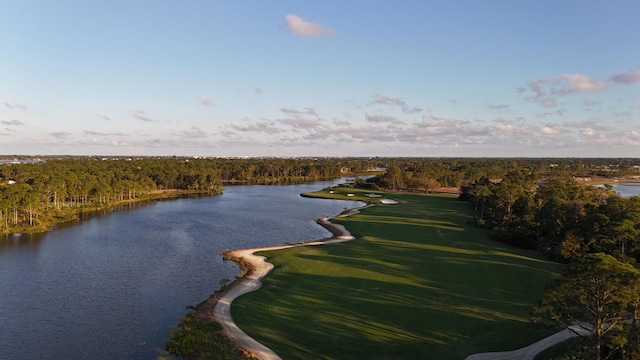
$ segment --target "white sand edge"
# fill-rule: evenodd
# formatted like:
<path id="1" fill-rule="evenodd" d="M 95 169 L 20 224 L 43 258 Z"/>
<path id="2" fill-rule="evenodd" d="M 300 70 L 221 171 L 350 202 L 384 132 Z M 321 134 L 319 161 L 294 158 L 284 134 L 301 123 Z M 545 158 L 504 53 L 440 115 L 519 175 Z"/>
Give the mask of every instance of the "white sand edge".
<path id="1" fill-rule="evenodd" d="M 265 257 L 254 255 L 255 252 L 273 250 L 277 250 L 295 247 L 321 245 L 349 241 L 355 239 L 345 227 L 339 224 L 334 224 L 330 222 L 330 218 L 322 218 L 317 221 L 322 225 L 327 225 L 338 232 L 331 239 L 296 244 L 236 250 L 230 252 L 236 257 L 248 262 L 254 267 L 254 271 L 231 285 L 217 302 L 214 308 L 214 316 L 216 320 L 222 327 L 226 335 L 234 342 L 249 353 L 262 360 L 282 360 L 279 356 L 269 348 L 252 338 L 239 328 L 233 320 L 231 313 L 231 303 L 238 297 L 249 292 L 259 289 L 262 285 L 260 280 L 266 276 L 273 268 L 273 264 L 267 262 Z M 349 216 L 360 211 L 357 209 L 352 209 L 347 212 L 337 216 L 338 217 Z"/>
<path id="2" fill-rule="evenodd" d="M 233 300 L 242 295 L 259 289 L 262 285 L 261 280 L 274 268 L 273 264 L 267 262 L 265 257 L 254 255 L 255 252 L 283 249 L 304 246 L 313 246 L 350 241 L 355 239 L 343 225 L 330 223 L 330 218 L 320 218 L 317 223 L 328 224 L 341 233 L 330 239 L 296 244 L 236 250 L 232 251 L 233 255 L 250 263 L 254 268 L 253 272 L 230 286 L 217 302 L 214 308 L 214 316 L 223 329 L 227 336 L 239 346 L 261 360 L 282 360 L 275 352 L 249 336 L 236 325 L 232 318 L 230 308 Z M 512 351 L 479 353 L 468 356 L 464 360 L 533 360 L 537 354 L 548 348 L 578 335 L 577 332 L 586 331 L 578 327 L 574 326 L 569 329 L 563 330 L 528 346 Z M 336 217 L 348 216 L 359 212 L 359 209 L 352 209 L 347 212 Z"/>

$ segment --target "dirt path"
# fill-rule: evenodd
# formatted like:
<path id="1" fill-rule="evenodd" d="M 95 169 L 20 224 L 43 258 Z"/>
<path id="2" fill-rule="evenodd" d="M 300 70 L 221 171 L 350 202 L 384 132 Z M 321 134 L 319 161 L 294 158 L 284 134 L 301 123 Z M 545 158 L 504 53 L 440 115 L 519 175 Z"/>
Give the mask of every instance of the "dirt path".
<path id="1" fill-rule="evenodd" d="M 304 246 L 310 246 L 349 241 L 354 239 L 344 226 L 331 223 L 328 218 L 323 218 L 316 221 L 334 235 L 331 239 L 289 245 L 237 250 L 232 251 L 231 255 L 248 263 L 253 267 L 253 271 L 231 285 L 226 290 L 217 301 L 213 311 L 216 321 L 220 323 L 228 337 L 248 353 L 262 360 L 272 360 L 281 359 L 277 354 L 242 331 L 233 320 L 230 309 L 232 301 L 242 295 L 260 288 L 262 284 L 260 280 L 273 269 L 273 264 L 266 262 L 265 257 L 254 255 L 255 252 L 290 248 Z M 348 216 L 358 212 L 358 209 L 352 209 L 338 216 Z"/>

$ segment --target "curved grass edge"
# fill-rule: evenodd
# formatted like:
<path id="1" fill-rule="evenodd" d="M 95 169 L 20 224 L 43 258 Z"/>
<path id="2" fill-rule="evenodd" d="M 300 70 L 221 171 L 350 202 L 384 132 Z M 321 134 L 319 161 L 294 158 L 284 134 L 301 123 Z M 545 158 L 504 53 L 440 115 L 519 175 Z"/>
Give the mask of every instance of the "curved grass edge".
<path id="1" fill-rule="evenodd" d="M 321 245 L 352 240 L 352 236 L 344 226 L 330 222 L 331 217 L 317 219 L 316 223 L 328 230 L 333 236 L 329 238 L 279 246 L 249 249 L 227 250 L 220 253 L 223 259 L 233 261 L 240 267 L 240 272 L 234 281 L 224 283 L 221 288 L 204 301 L 193 308 L 194 312 L 187 315 L 172 332 L 169 339 L 165 344 L 165 350 L 173 355 L 182 357 L 189 360 L 211 359 L 212 349 L 219 352 L 214 358 L 243 360 L 262 359 L 279 359 L 279 357 L 269 349 L 256 342 L 243 332 L 230 320 L 221 320 L 225 316 L 221 312 L 227 312 L 230 319 L 230 306 L 235 298 L 245 293 L 256 290 L 260 287 L 260 280 L 270 273 L 272 266 L 260 271 L 260 263 L 265 263 L 262 256 L 253 256 L 254 252 L 304 246 Z M 360 208 L 351 208 L 331 218 L 348 216 L 358 212 Z M 248 288 L 237 291 L 248 283 Z"/>
<path id="2" fill-rule="evenodd" d="M 345 188 L 347 187 L 338 189 L 332 188 L 324 189 L 320 191 L 309 194 L 304 194 L 303 196 L 322 198 L 328 198 L 346 200 L 357 200 L 371 202 L 371 199 L 366 198 L 366 194 L 372 191 L 368 190 L 362 190 L 351 188 Z M 552 264 L 550 261 L 538 259 L 539 254 L 536 255 L 532 252 L 521 253 L 519 250 L 510 248 L 504 244 L 488 241 L 491 251 L 488 252 L 498 252 L 504 254 L 499 256 L 507 256 L 503 259 L 511 259 L 515 261 L 516 258 L 526 256 L 532 256 L 529 260 L 532 270 L 536 263 L 540 264 L 545 263 Z M 292 266 L 294 267 L 298 267 L 298 265 L 290 264 L 290 261 L 296 261 L 291 259 L 295 259 L 298 253 L 308 257 L 309 255 L 309 251 L 305 251 L 301 249 L 293 252 L 293 255 L 280 256 L 281 251 L 269 253 L 269 257 L 276 260 L 276 266 L 284 268 Z M 246 300 L 243 296 L 242 303 L 258 304 L 261 301 L 269 304 L 270 311 L 275 310 L 273 302 L 278 301 L 277 294 L 268 293 L 269 295 L 261 293 L 259 294 L 252 294 L 251 296 L 252 300 Z M 384 193 L 384 195 L 399 200 L 400 205 L 408 203 L 411 196 L 425 196 L 421 194 L 402 193 L 398 192 L 399 193 Z M 525 346 L 528 343 L 521 340 L 512 343 L 508 338 L 506 339 L 500 339 L 502 345 L 494 348 L 497 350 L 511 347 L 512 350 L 515 347 Z M 483 350 L 486 351 L 495 347 L 491 346 L 486 346 L 484 347 L 475 345 L 468 348 L 469 350 L 474 349 L 477 351 L 471 351 L 460 353 L 460 349 L 456 349 L 459 353 L 457 359 L 465 357 Z M 447 198 L 442 200 L 454 205 L 454 207 L 460 209 L 465 204 L 452 202 L 448 202 L 454 199 L 455 196 L 443 194 L 432 195 L 427 196 L 434 198 Z M 530 338 L 530 341 L 534 342 L 551 334 L 551 331 L 541 331 L 539 329 L 535 331 L 538 336 Z M 553 265 L 545 265 L 544 269 L 539 269 L 543 272 L 551 274 L 557 272 L 556 264 Z M 252 322 L 256 320 L 252 316 L 256 314 L 252 312 L 251 315 L 245 316 L 245 319 L 240 322 L 246 326 L 250 323 L 252 328 L 253 326 Z M 297 345 L 287 341 L 287 345 L 282 345 L 280 350 L 276 349 L 276 351 L 282 351 L 282 349 L 288 347 L 293 348 L 297 346 Z M 381 205 L 375 209 L 386 208 L 390 211 L 396 211 L 392 208 L 397 205 L 389 205 L 390 207 L 386 205 Z M 339 223 L 347 225 L 349 229 L 353 231 L 351 228 L 354 224 L 350 221 L 339 221 Z M 451 248 L 451 250 L 444 250 L 449 251 L 457 252 L 461 254 L 467 252 L 467 249 L 457 249 Z M 528 308 L 525 313 L 522 314 L 522 322 L 525 323 L 519 326 L 527 326 L 526 323 L 528 318 L 526 314 Z M 260 326 L 258 325 L 250 331 L 256 334 L 260 332 Z M 296 275 L 292 275 L 290 273 L 289 277 L 291 281 L 298 282 Z M 278 325 L 269 322 L 269 329 L 277 329 Z M 531 301 L 534 301 L 537 293 L 532 295 L 530 291 L 526 293 L 530 295 Z M 280 285 L 283 283 L 289 283 L 289 280 L 277 280 Z M 350 243 L 339 248 L 355 246 L 355 243 Z M 440 230 L 443 232 L 449 231 L 447 229 L 443 228 L 437 230 L 437 232 L 440 236 Z M 361 233 L 355 232 L 355 233 L 359 240 L 361 240 Z M 243 308 L 242 310 L 238 310 L 238 315 L 247 310 Z M 332 279 L 331 275 L 326 275 L 326 279 Z M 468 253 L 478 252 L 476 250 L 469 250 Z M 344 256 L 344 254 L 336 255 L 332 253 L 332 256 Z M 267 280 L 271 283 L 272 279 L 271 275 Z M 466 304 L 470 306 L 474 306 L 478 304 Z M 369 211 L 365 217 L 370 216 L 370 212 Z M 488 264 L 489 262 L 483 259 L 484 263 Z M 458 306 L 464 306 L 464 304 L 456 304 Z M 447 211 L 451 209 L 439 209 Z M 411 221 L 419 221 L 415 219 L 411 219 Z M 444 224 L 443 220 L 437 220 Z M 291 253 L 288 249 L 285 253 Z M 358 221 L 362 220 L 359 215 Z M 437 251 L 443 251 L 441 248 Z M 507 254 L 507 252 L 512 252 L 511 254 Z M 333 193 L 329 193 L 329 191 L 333 191 Z M 370 234 L 367 236 L 375 236 Z M 486 335 L 483 339 L 487 339 Z M 289 359 L 290 352 L 287 357 Z M 482 245 L 487 247 L 487 244 Z M 325 344 L 325 347 L 330 345 Z M 445 216 L 444 221 L 447 220 Z M 475 268 L 468 268 L 472 270 Z M 413 205 L 409 204 L 407 205 L 411 206 Z M 459 240 L 458 238 L 453 240 Z M 515 264 L 516 267 L 519 264 Z M 522 267 L 522 263 L 519 266 Z M 321 286 L 323 285 L 319 284 L 317 285 Z M 524 286 L 523 284 L 518 286 Z M 544 286 L 538 286 L 541 288 Z M 492 342 L 496 344 L 496 341 Z M 264 321 L 264 319 L 259 321 Z M 469 339 L 475 341 L 477 340 Z M 435 227 L 441 226 L 439 225 Z"/>

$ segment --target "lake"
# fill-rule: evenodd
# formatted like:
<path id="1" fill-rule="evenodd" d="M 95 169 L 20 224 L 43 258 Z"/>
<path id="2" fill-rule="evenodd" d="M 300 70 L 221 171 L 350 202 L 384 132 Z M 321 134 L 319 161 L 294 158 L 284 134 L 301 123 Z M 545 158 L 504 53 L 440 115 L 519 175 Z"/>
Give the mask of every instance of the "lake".
<path id="1" fill-rule="evenodd" d="M 640 196 L 640 183 L 625 183 L 621 184 L 612 184 L 612 189 L 619 193 L 621 197 L 623 197 Z"/>
<path id="2" fill-rule="evenodd" d="M 298 194 L 323 188 L 335 182 L 320 182 L 308 184 L 281 186 L 228 186 L 220 196 L 160 201 L 94 215 L 71 226 L 63 225 L 45 234 L 13 236 L 0 240 L 0 358 L 12 359 L 154 359 L 161 353 L 170 330 L 188 311 L 185 306 L 198 304 L 207 298 L 227 279 L 233 279 L 239 271 L 234 263 L 222 260 L 219 254 L 223 250 L 271 245 L 330 237 L 330 233 L 315 223 L 316 218 L 337 214 L 346 209 L 363 205 L 355 202 L 304 198 Z"/>

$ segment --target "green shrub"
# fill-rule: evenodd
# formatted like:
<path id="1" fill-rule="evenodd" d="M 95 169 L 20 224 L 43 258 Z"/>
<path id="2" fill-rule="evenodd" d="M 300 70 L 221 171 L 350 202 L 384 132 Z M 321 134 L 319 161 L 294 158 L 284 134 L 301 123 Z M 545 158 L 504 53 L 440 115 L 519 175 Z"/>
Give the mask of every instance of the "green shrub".
<path id="1" fill-rule="evenodd" d="M 180 322 L 178 326 L 172 333 L 169 340 L 165 344 L 165 348 L 170 354 L 188 359 L 206 359 L 235 360 L 244 358 L 238 350 L 233 348 L 229 341 L 224 334 L 220 325 L 214 322 L 206 322 L 197 318 L 194 314 L 189 314 Z"/>

